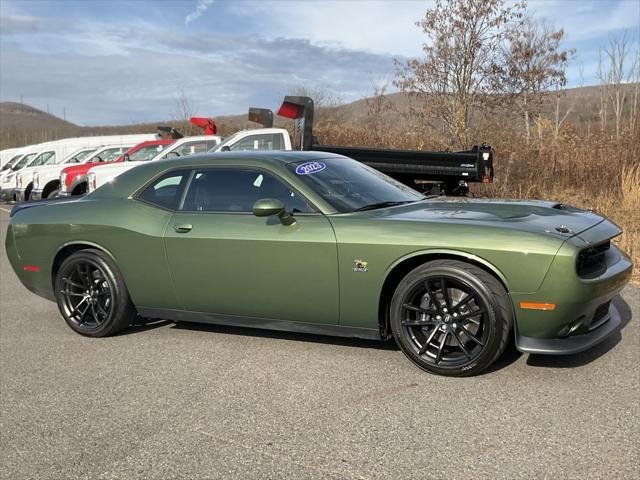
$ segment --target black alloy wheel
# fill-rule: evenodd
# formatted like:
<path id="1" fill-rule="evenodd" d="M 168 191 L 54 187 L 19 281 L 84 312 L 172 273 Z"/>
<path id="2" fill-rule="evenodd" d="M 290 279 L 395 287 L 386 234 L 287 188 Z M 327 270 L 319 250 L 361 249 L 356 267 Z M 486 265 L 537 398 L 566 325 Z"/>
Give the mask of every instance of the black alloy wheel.
<path id="1" fill-rule="evenodd" d="M 391 326 L 396 341 L 405 354 L 418 366 L 432 373 L 461 376 L 478 373 L 492 363 L 503 352 L 512 320 L 509 299 L 504 288 L 493 276 L 475 266 L 456 261 L 437 260 L 421 266 L 413 271 L 400 283 L 392 301 L 391 312 Z"/>
<path id="2" fill-rule="evenodd" d="M 59 293 L 64 297 L 63 304 L 65 317 L 75 324 L 80 329 L 95 330 L 108 318 L 113 300 L 113 289 L 99 265 L 88 259 L 74 263 L 75 268 L 68 270 L 62 280 L 64 287 Z"/>
<path id="3" fill-rule="evenodd" d="M 55 284 L 55 294 L 59 309 L 68 325 L 79 334 L 96 337 L 112 335 L 124 329 L 135 320 L 137 313 L 131 301 L 122 276 L 113 259 L 101 251 L 92 249 L 78 251 L 67 258 L 60 267 L 56 275 Z"/>

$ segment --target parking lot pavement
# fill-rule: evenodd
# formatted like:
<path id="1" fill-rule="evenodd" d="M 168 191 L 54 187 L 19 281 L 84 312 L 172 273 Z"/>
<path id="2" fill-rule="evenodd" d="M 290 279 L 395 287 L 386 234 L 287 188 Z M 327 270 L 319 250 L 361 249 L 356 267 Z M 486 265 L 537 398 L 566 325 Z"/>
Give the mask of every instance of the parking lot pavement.
<path id="1" fill-rule="evenodd" d="M 103 339 L 82 338 L 67 327 L 54 304 L 29 293 L 19 283 L 8 264 L 3 248 L 0 257 L 0 387 L 1 478 L 101 479 L 114 478 L 222 478 L 330 478 L 334 479 L 403 478 L 638 478 L 640 463 L 639 289 L 628 286 L 616 302 L 625 320 L 623 331 L 591 351 L 571 357 L 521 356 L 511 349 L 491 372 L 474 378 L 455 379 L 432 376 L 415 369 L 392 344 L 235 328 L 176 324 L 164 322 L 135 327 L 120 336 Z M 0 210 L 1 236 L 3 241 L 9 214 Z"/>

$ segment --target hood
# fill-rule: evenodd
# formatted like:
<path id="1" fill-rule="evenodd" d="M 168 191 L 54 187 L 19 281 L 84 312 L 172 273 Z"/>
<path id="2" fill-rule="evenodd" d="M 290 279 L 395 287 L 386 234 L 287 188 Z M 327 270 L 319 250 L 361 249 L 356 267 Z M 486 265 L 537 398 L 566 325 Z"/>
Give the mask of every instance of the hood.
<path id="1" fill-rule="evenodd" d="M 439 222 L 506 228 L 567 238 L 580 233 L 602 222 L 604 218 L 592 212 L 559 203 L 533 200 L 529 201 L 517 200 L 475 199 L 434 199 L 407 205 L 368 212 L 373 217 L 384 220 L 420 221 Z"/>
<path id="2" fill-rule="evenodd" d="M 40 167 L 41 168 L 34 167 L 34 171 L 37 171 L 40 175 L 48 173 L 59 172 L 61 171 L 68 166 L 68 164 L 64 164 L 60 163 L 62 164 L 56 164 L 44 166 Z"/>
<path id="3" fill-rule="evenodd" d="M 100 168 L 99 172 L 101 177 L 106 176 L 111 176 L 116 175 L 142 163 L 143 162 L 119 162 L 117 163 L 111 163 L 103 164 Z"/>

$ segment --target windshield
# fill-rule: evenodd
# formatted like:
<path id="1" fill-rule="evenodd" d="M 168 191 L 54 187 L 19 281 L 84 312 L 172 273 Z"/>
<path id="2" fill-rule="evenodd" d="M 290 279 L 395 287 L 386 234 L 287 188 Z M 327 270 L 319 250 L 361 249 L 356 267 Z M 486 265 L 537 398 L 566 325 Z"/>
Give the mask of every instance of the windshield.
<path id="1" fill-rule="evenodd" d="M 51 163 L 55 160 L 55 152 L 53 151 L 50 151 L 39 154 L 33 161 L 29 166 L 31 167 L 35 166 L 39 166 Z"/>
<path id="2" fill-rule="evenodd" d="M 78 152 L 70 158 L 68 159 L 67 163 L 75 163 L 79 162 L 86 157 L 96 151 L 96 149 L 87 149 L 89 150 L 85 150 Z"/>
<path id="3" fill-rule="evenodd" d="M 4 165 L 0 171 L 3 171 L 13 167 L 19 161 L 23 154 L 18 154 L 20 155 L 17 155 L 11 159 Z"/>
<path id="4" fill-rule="evenodd" d="M 22 168 L 30 162 L 34 157 L 37 153 L 33 153 L 26 155 L 18 162 L 17 162 L 13 168 L 14 171 Z"/>
<path id="5" fill-rule="evenodd" d="M 311 162 L 307 161 L 299 161 L 288 164 L 288 168 L 340 213 L 346 213 L 371 207 L 413 202 L 424 199 L 423 195 L 378 171 L 350 158 L 338 158 L 334 157 Z"/>
<path id="6" fill-rule="evenodd" d="M 227 138 L 223 141 L 209 150 L 209 152 L 212 152 L 221 151 L 224 146 L 228 145 L 234 141 L 242 132 L 237 132 Z"/>
<path id="7" fill-rule="evenodd" d="M 120 156 L 124 151 L 124 147 L 114 147 L 110 148 L 106 148 L 98 151 L 97 154 L 88 160 L 88 163 L 111 162 Z"/>
<path id="8" fill-rule="evenodd" d="M 128 156 L 128 161 L 146 161 L 150 160 L 163 151 L 166 145 L 148 145 L 140 148 Z"/>

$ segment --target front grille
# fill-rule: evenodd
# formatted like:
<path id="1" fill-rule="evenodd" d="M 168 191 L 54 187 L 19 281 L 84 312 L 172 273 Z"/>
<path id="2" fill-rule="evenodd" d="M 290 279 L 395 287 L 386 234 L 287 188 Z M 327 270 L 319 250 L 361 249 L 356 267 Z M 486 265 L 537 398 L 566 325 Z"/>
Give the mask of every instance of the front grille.
<path id="1" fill-rule="evenodd" d="M 577 265 L 577 272 L 580 277 L 590 277 L 599 275 L 605 271 L 606 269 L 605 255 L 610 248 L 610 241 L 605 242 L 588 248 L 581 251 L 578 256 Z"/>
<path id="2" fill-rule="evenodd" d="M 597 328 L 607 322 L 608 318 L 609 309 L 611 301 L 607 301 L 596 308 L 592 321 L 590 325 L 589 330 L 593 330 Z"/>

